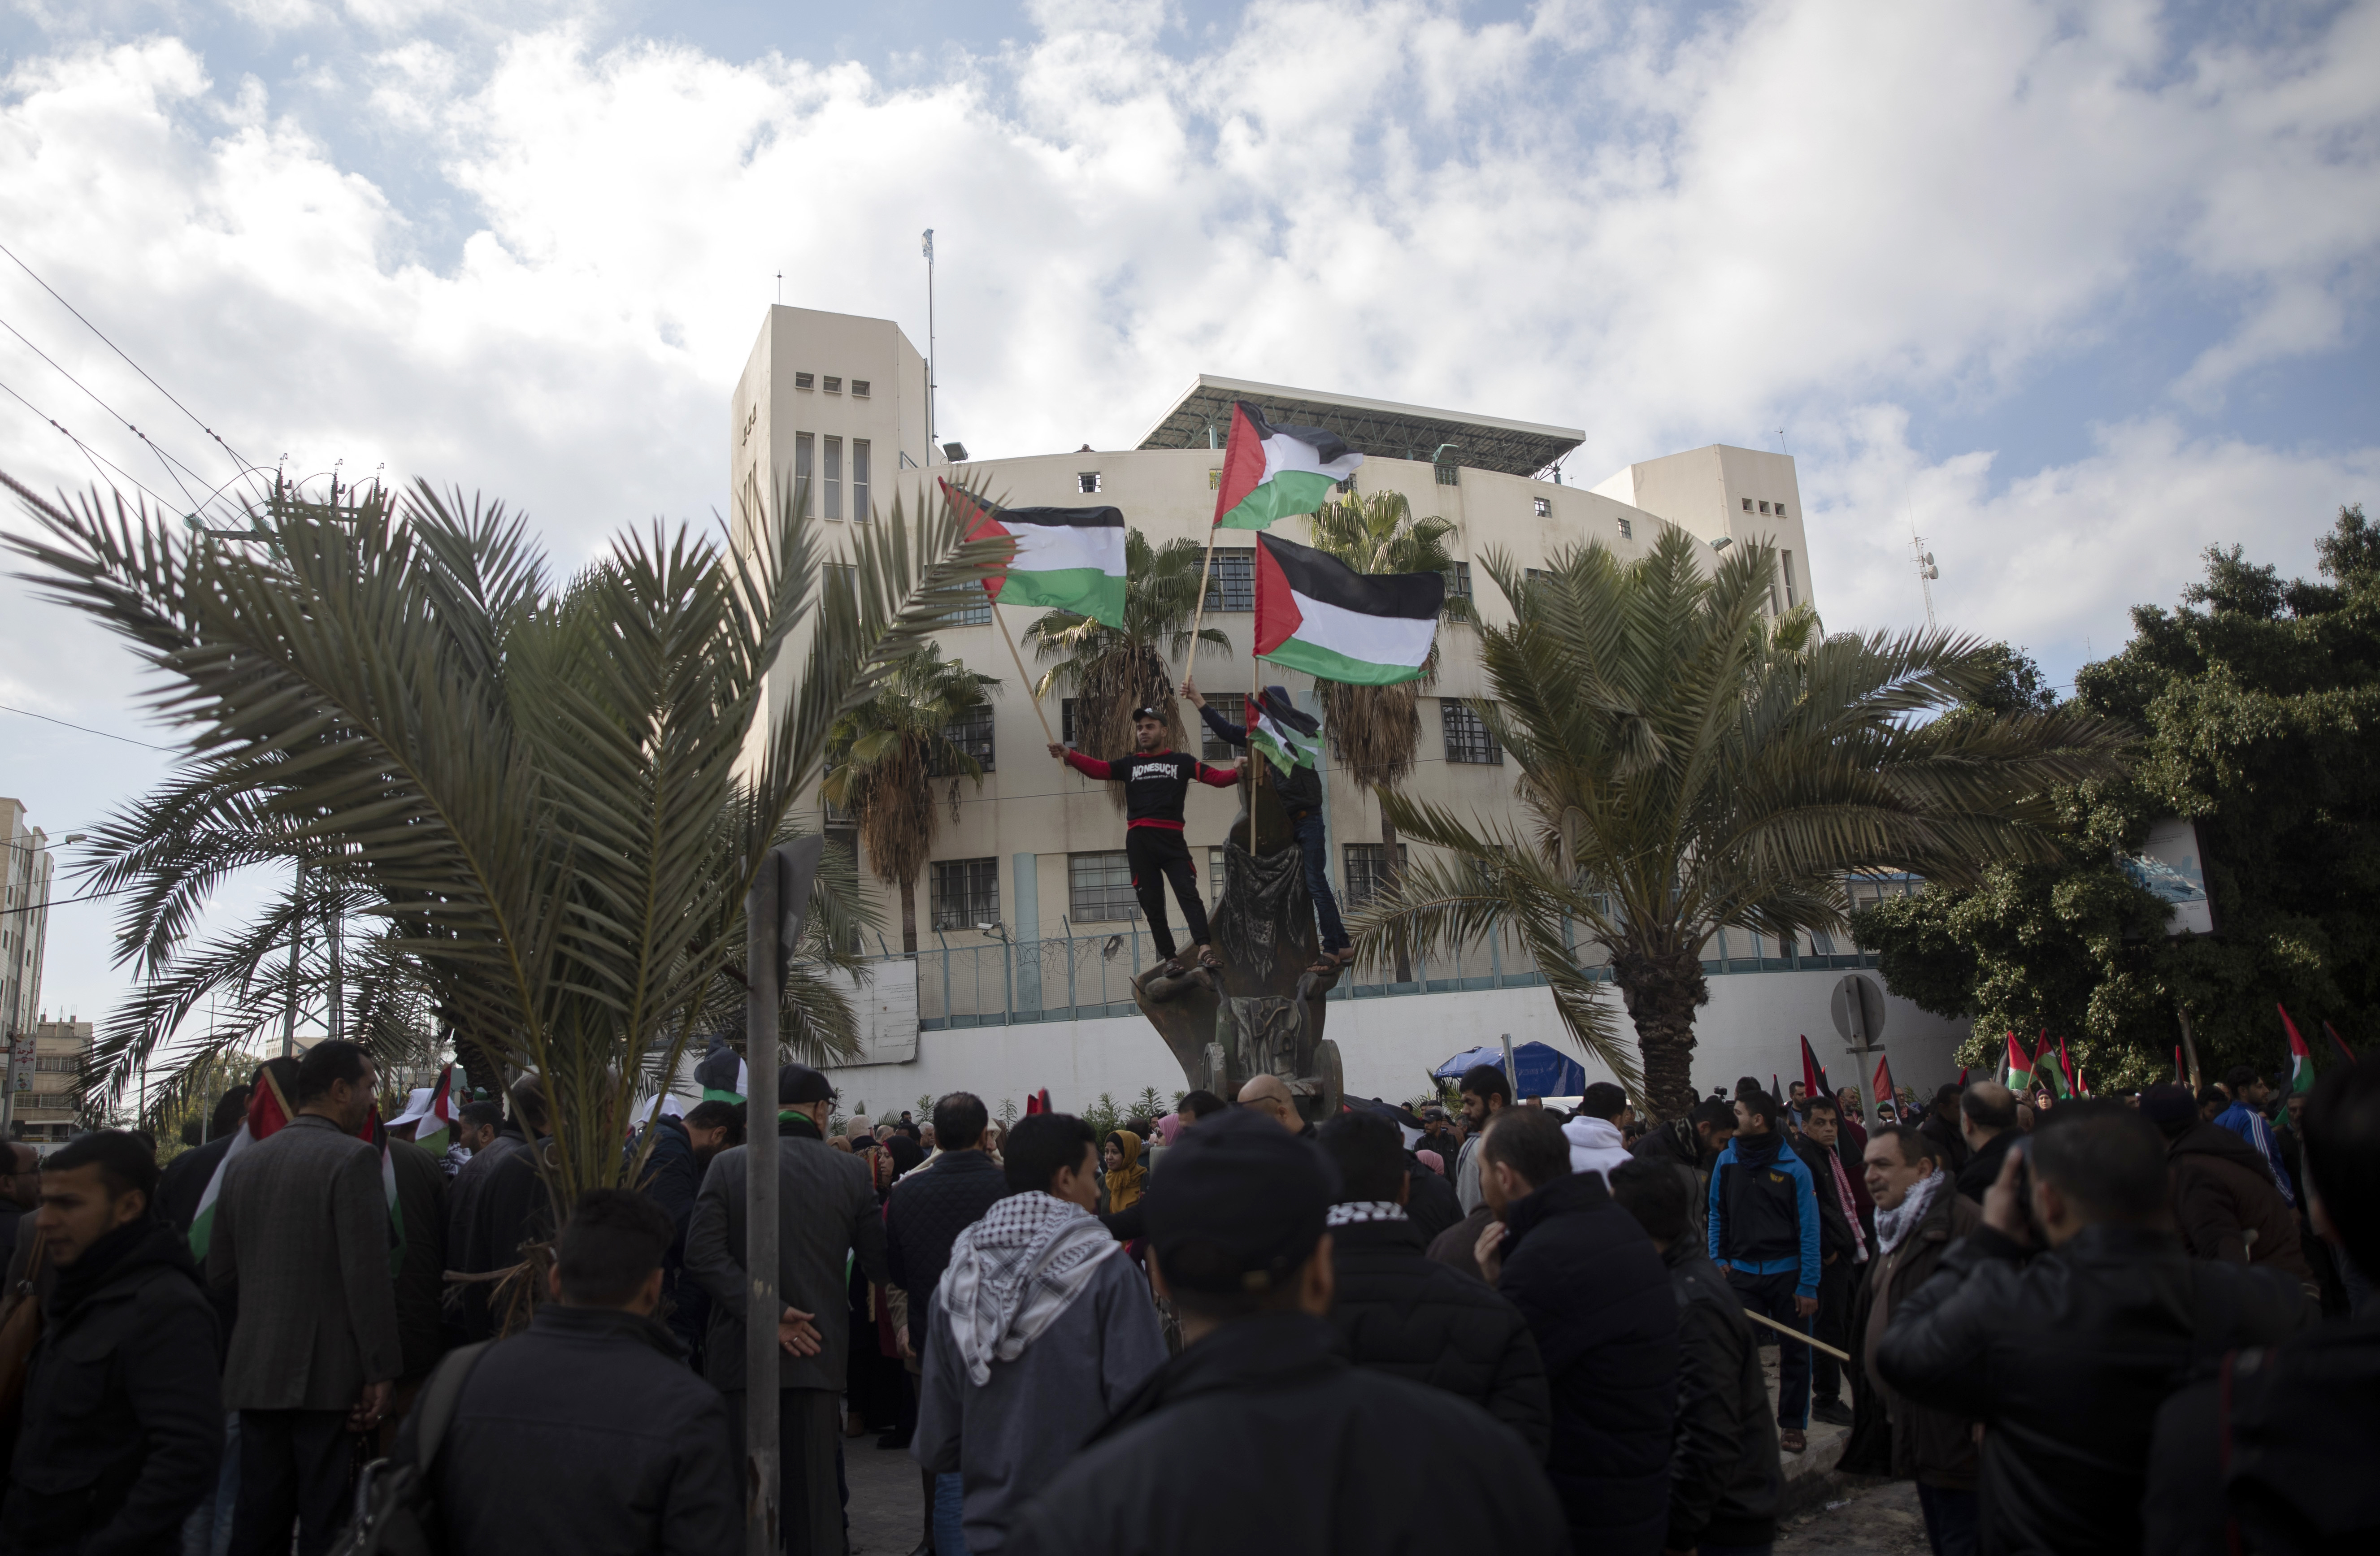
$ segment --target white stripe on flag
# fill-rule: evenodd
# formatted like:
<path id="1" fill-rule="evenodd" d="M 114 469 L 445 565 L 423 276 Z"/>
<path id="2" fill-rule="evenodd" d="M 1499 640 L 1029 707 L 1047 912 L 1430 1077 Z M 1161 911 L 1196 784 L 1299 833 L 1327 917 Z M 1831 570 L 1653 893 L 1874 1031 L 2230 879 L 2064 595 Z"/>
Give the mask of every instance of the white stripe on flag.
<path id="1" fill-rule="evenodd" d="M 1009 527 L 1016 543 L 1016 553 L 1011 565 L 1012 570 L 1041 572 L 1092 568 L 1109 576 L 1123 577 L 1125 572 L 1125 531 L 1121 526 L 1045 526 L 1018 523 Z"/>
<path id="2" fill-rule="evenodd" d="M 1315 446 L 1276 430 L 1261 443 L 1266 459 L 1266 481 L 1285 471 L 1305 471 L 1326 475 L 1336 480 L 1352 474 L 1363 462 L 1362 455 L 1351 452 L 1331 462 L 1324 463 Z"/>
<path id="3" fill-rule="evenodd" d="M 1416 668 L 1426 663 L 1434 637 L 1435 619 L 1367 615 L 1321 602 L 1292 590 L 1302 619 L 1293 638 L 1363 663 Z"/>

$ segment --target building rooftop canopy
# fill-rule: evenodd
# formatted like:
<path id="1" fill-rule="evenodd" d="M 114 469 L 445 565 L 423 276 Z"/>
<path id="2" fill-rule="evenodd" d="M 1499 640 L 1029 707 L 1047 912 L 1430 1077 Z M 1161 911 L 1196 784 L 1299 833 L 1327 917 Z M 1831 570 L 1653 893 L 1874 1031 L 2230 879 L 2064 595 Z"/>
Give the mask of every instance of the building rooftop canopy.
<path id="1" fill-rule="evenodd" d="M 1138 443 L 1139 449 L 1220 447 L 1229 429 L 1233 401 L 1245 399 L 1260 407 L 1272 423 L 1318 426 L 1337 433 L 1356 452 L 1390 458 L 1431 461 L 1442 445 L 1451 444 L 1441 462 L 1527 477 L 1547 469 L 1585 441 L 1581 431 L 1201 374 Z"/>

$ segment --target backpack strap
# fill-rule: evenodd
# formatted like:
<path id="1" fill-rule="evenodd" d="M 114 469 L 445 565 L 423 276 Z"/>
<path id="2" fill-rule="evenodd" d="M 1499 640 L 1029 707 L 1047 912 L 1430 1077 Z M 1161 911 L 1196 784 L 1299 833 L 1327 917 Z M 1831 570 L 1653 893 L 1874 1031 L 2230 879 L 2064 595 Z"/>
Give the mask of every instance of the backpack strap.
<path id="1" fill-rule="evenodd" d="M 421 1390 L 415 1426 L 414 1463 L 426 1473 L 433 1467 L 467 1382 L 479 1358 L 494 1342 L 482 1342 L 457 1348 L 442 1359 Z"/>

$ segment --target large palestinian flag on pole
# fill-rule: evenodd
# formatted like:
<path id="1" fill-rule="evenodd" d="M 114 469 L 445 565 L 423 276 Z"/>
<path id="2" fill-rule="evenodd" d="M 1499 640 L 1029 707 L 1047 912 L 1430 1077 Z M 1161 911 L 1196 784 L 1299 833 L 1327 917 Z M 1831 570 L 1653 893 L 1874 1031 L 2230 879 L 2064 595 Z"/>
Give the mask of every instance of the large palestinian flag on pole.
<path id="1" fill-rule="evenodd" d="M 2007 1035 L 2007 1050 L 2003 1083 L 2021 1097 L 2033 1085 L 2033 1061 L 2010 1030 Z"/>
<path id="2" fill-rule="evenodd" d="M 967 526 L 965 540 L 1012 539 L 1015 549 L 1002 571 L 983 580 L 986 592 L 997 603 L 1065 611 L 1090 617 L 1114 628 L 1123 626 L 1126 588 L 1125 529 L 1123 513 L 1113 506 L 1005 508 L 991 504 L 943 480 L 941 488 Z"/>
<path id="3" fill-rule="evenodd" d="M 1275 663 L 1343 684 L 1379 686 L 1418 679 L 1430 652 L 1447 584 L 1439 573 L 1363 575 L 1322 553 L 1268 533 L 1257 538 L 1254 583 L 1256 654 Z"/>
<path id="4" fill-rule="evenodd" d="M 260 1067 L 243 1122 L 203 1191 L 188 1237 L 193 1257 L 202 1269 L 208 1253 L 215 1208 L 230 1164 L 248 1149 L 284 1127 L 296 1112 L 269 1070 Z"/>
<path id="5" fill-rule="evenodd" d="M 1339 434 L 1321 428 L 1268 424 L 1260 409 L 1245 402 L 1236 402 L 1226 444 L 1214 519 L 1214 527 L 1262 530 L 1277 518 L 1317 511 L 1335 484 L 1347 479 L 1364 462 L 1363 455 L 1351 451 Z"/>
<path id="6" fill-rule="evenodd" d="M 1251 744 L 1286 775 L 1298 766 L 1316 767 L 1319 750 L 1320 721 L 1294 708 L 1282 687 L 1266 687 L 1252 709 L 1247 731 Z"/>

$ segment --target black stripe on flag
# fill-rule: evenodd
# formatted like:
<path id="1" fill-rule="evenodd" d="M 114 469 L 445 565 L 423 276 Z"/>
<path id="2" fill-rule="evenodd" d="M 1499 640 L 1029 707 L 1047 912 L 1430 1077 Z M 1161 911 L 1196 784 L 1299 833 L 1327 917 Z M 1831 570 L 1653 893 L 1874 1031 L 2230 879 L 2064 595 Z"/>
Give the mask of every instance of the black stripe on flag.
<path id="1" fill-rule="evenodd" d="M 990 508 L 994 517 L 1004 524 L 1023 524 L 1048 527 L 1083 528 L 1123 528 L 1124 520 L 1120 509 L 1113 506 L 1077 507 L 1046 507 Z"/>
<path id="2" fill-rule="evenodd" d="M 1277 432 L 1315 446 L 1320 463 L 1331 464 L 1351 452 L 1343 438 L 1337 432 L 1318 427 L 1269 423 L 1259 407 L 1248 402 L 1237 402 L 1240 410 L 1246 415 L 1259 438 L 1268 437 Z"/>
<path id="3" fill-rule="evenodd" d="M 1257 544 L 1265 548 L 1293 591 L 1309 599 L 1365 615 L 1417 619 L 1435 619 L 1444 605 L 1446 580 L 1440 573 L 1362 575 L 1321 552 L 1289 541 L 1269 531 L 1257 534 Z"/>

